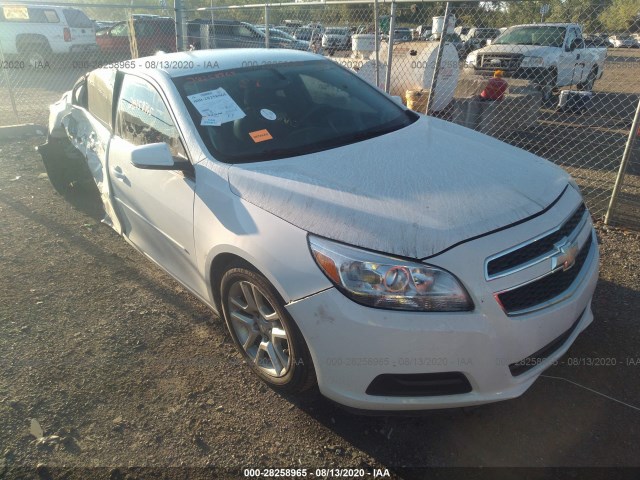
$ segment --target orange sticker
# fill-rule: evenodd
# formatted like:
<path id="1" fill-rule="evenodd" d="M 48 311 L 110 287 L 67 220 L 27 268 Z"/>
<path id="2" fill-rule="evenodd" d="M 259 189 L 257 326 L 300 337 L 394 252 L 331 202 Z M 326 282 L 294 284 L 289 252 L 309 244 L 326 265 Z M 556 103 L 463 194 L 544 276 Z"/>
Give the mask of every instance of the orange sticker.
<path id="1" fill-rule="evenodd" d="M 266 128 L 261 130 L 248 133 L 256 144 L 257 143 L 273 139 L 273 138 Z"/>

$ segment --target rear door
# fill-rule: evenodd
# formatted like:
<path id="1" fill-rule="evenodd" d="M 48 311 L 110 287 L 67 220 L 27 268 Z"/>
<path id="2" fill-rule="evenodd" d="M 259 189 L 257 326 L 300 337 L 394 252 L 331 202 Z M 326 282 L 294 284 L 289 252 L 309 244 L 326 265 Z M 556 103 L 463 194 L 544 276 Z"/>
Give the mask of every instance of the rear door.
<path id="1" fill-rule="evenodd" d="M 111 201 L 111 190 L 108 178 L 108 155 L 112 133 L 112 100 L 116 74 L 115 70 L 101 69 L 90 72 L 83 86 L 80 82 L 73 90 L 73 106 L 70 113 L 63 118 L 62 122 L 72 143 L 85 157 L 92 176 L 99 190 L 105 213 L 104 222 L 114 228 L 120 234 L 121 230 L 119 219 L 113 208 Z"/>
<path id="2" fill-rule="evenodd" d="M 131 151 L 141 145 L 163 142 L 167 144 L 174 157 L 187 157 L 181 137 L 170 111 L 158 90 L 145 79 L 127 73 L 123 78 L 117 105 L 114 133 L 109 152 L 109 176 L 113 191 L 114 205 L 123 223 L 123 234 L 136 246 L 186 285 L 194 286 L 199 284 L 200 280 L 195 267 L 193 227 L 193 209 L 195 186 L 195 177 L 179 171 L 141 169 L 133 166 L 130 161 Z"/>

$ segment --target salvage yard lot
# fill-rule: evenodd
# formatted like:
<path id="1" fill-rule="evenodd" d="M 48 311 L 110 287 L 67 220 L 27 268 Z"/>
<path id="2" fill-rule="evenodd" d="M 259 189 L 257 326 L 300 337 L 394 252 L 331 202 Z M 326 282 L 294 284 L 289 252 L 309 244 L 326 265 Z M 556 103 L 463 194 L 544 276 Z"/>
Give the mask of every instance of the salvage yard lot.
<path id="1" fill-rule="evenodd" d="M 640 307 L 640 234 L 600 226 L 602 275 L 593 303 L 595 320 L 564 357 L 519 399 L 471 409 L 428 412 L 418 418 L 353 416 L 313 392 L 301 399 L 285 398 L 262 386 L 244 365 L 231 344 L 222 322 L 185 290 L 100 222 L 100 208 L 92 202 L 90 185 L 79 185 L 67 200 L 55 193 L 47 180 L 32 139 L 0 142 L 0 278 L 0 419 L 0 477 L 89 478 L 125 478 L 128 467 L 162 467 L 158 470 L 137 470 L 128 478 L 185 477 L 186 468 L 212 466 L 221 477 L 242 477 L 242 469 L 268 467 L 303 468 L 388 468 L 397 478 L 420 478 L 425 472 L 414 468 L 462 466 L 569 466 L 623 466 L 640 468 L 640 383 L 640 332 L 638 314 Z M 31 419 L 38 420 L 45 438 L 38 442 L 30 432 Z M 192 478 L 207 476 L 203 470 L 188 470 Z M 82 467 L 106 467 L 88 471 Z"/>

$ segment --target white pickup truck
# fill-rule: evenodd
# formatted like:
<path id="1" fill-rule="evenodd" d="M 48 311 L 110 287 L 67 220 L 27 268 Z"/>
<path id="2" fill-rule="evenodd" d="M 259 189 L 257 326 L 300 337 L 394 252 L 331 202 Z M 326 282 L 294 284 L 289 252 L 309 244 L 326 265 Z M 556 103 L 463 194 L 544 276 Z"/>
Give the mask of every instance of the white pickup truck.
<path id="1" fill-rule="evenodd" d="M 580 25 L 572 23 L 546 23 L 540 24 L 517 25 L 509 28 L 488 46 L 472 52 L 466 58 L 465 67 L 474 69 L 475 73 L 490 73 L 498 69 L 503 71 L 505 76 L 528 79 L 538 86 L 543 93 L 543 98 L 548 99 L 555 88 L 574 85 L 581 90 L 592 90 L 595 81 L 602 77 L 607 49 L 603 47 L 586 47 Z"/>

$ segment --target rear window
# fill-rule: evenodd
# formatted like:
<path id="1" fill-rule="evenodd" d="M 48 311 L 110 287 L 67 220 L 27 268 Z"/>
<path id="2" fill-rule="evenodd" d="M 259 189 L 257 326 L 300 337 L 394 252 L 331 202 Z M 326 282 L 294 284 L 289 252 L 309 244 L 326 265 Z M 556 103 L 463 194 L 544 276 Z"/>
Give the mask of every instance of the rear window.
<path id="1" fill-rule="evenodd" d="M 73 28 L 91 28 L 94 26 L 92 21 L 87 17 L 85 13 L 79 10 L 75 9 L 64 9 L 63 12 L 69 26 Z"/>
<path id="2" fill-rule="evenodd" d="M 316 152 L 354 143 L 397 130 L 414 122 L 418 116 L 402 108 L 365 81 L 330 61 L 320 60 L 276 64 L 180 77 L 174 81 L 201 137 L 214 157 L 227 163 L 240 163 L 270 160 Z"/>

